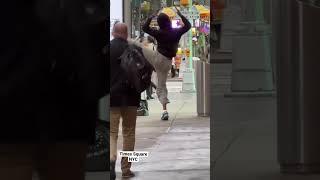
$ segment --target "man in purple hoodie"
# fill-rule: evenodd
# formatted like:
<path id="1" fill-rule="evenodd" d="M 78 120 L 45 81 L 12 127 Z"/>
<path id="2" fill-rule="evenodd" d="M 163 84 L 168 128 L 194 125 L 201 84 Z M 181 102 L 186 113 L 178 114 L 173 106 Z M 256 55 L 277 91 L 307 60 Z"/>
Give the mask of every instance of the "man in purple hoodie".
<path id="1" fill-rule="evenodd" d="M 155 69 L 158 77 L 157 91 L 157 95 L 160 101 L 163 106 L 163 113 L 161 119 L 164 120 L 169 120 L 169 114 L 167 111 L 167 105 L 169 102 L 168 95 L 168 91 L 166 85 L 167 78 L 168 74 L 171 69 L 172 62 L 172 58 L 176 56 L 176 54 L 181 36 L 187 32 L 191 27 L 190 22 L 182 15 L 180 11 L 176 8 L 178 14 L 181 18 L 184 25 L 183 27 L 176 29 L 172 28 L 171 21 L 168 15 L 164 14 L 165 13 L 160 13 L 157 18 L 157 22 L 160 28 L 159 30 L 153 29 L 149 26 L 153 18 L 156 17 L 157 12 L 147 19 L 147 20 L 143 27 L 143 31 L 152 36 L 157 40 L 157 50 L 153 57 L 151 62 Z"/>

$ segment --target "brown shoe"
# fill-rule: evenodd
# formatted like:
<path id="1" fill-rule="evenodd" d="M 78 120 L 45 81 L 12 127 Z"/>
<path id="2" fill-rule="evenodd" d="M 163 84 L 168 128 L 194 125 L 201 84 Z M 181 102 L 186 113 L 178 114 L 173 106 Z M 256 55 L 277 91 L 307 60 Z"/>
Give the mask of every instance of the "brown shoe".
<path id="1" fill-rule="evenodd" d="M 135 176 L 135 174 L 133 172 L 129 170 L 130 171 L 124 172 L 122 173 L 122 177 L 125 178 L 130 178 Z"/>

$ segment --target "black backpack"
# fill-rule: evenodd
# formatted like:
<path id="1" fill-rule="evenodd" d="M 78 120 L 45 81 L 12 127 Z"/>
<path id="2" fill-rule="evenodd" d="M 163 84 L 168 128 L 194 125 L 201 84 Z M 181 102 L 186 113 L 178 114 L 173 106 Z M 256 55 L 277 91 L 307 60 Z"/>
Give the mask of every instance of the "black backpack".
<path id="1" fill-rule="evenodd" d="M 121 60 L 121 66 L 122 68 L 125 72 L 127 76 L 129 84 L 139 93 L 141 93 L 147 89 L 151 84 L 151 77 L 153 69 L 152 65 L 150 64 L 144 56 L 141 48 L 135 45 L 131 44 L 130 44 L 121 56 L 120 58 Z"/>

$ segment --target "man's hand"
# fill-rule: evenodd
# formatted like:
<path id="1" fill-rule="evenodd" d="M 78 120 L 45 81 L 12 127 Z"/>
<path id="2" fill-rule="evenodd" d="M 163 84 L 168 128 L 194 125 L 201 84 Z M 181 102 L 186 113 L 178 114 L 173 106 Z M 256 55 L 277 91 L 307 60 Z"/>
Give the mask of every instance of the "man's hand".
<path id="1" fill-rule="evenodd" d="M 159 11 L 161 10 L 159 9 L 157 10 L 150 16 L 155 17 L 157 16 Z"/>

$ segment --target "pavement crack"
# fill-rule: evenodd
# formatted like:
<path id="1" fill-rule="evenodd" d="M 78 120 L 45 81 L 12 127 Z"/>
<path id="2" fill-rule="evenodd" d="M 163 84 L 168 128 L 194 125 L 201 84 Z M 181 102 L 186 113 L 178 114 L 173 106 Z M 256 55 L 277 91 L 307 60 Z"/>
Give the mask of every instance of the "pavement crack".
<path id="1" fill-rule="evenodd" d="M 216 157 L 213 161 L 213 167 L 215 167 L 217 163 L 217 161 L 225 155 L 231 148 L 234 143 L 244 134 L 244 130 L 239 130 L 241 131 L 230 140 L 230 141 L 221 153 L 221 154 L 218 155 L 217 158 Z"/>
<path id="2" fill-rule="evenodd" d="M 169 133 L 171 129 L 172 128 L 175 121 L 178 115 L 181 111 L 185 105 L 186 103 L 187 102 L 183 102 L 183 103 L 176 113 L 175 114 L 174 118 L 173 118 L 167 131 L 167 133 Z"/>

